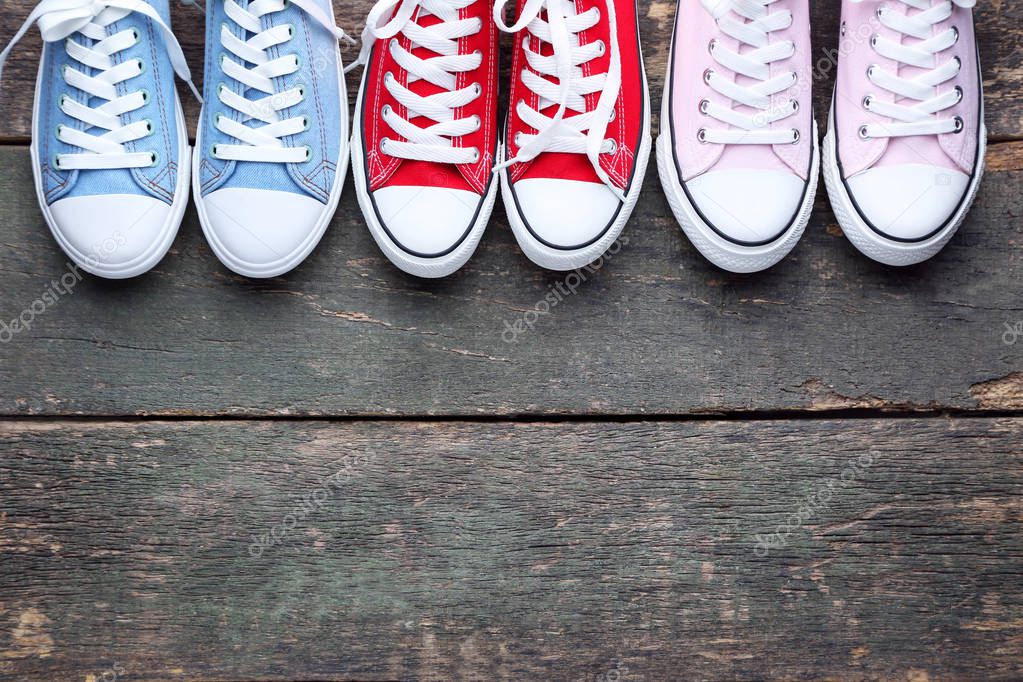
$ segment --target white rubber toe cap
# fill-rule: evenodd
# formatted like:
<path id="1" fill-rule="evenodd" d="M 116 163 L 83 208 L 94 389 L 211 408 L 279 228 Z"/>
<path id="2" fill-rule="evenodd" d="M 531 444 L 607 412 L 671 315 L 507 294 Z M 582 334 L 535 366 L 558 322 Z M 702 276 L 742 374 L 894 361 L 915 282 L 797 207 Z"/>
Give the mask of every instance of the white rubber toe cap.
<path id="1" fill-rule="evenodd" d="M 513 190 L 520 212 L 528 229 L 543 242 L 556 248 L 569 249 L 585 247 L 600 237 L 615 218 L 622 204 L 610 189 L 603 184 L 583 181 L 544 178 L 540 179 L 523 179 L 514 183 Z"/>
<path id="2" fill-rule="evenodd" d="M 865 219 L 878 231 L 884 235 L 898 240 L 911 241 L 924 239 L 937 231 L 950 220 L 963 198 L 970 182 L 970 177 L 961 172 L 927 164 L 901 164 L 868 169 L 849 178 L 847 184 L 853 200 Z"/>
<path id="3" fill-rule="evenodd" d="M 211 192 L 202 199 L 214 249 L 225 265 L 240 274 L 251 277 L 269 277 L 282 274 L 297 266 L 311 248 L 310 241 L 318 241 L 318 234 L 323 231 L 326 205 L 309 196 L 288 192 L 262 189 L 228 188 Z"/>
<path id="4" fill-rule="evenodd" d="M 789 228 L 801 206 L 807 183 L 795 174 L 783 171 L 742 169 L 711 171 L 687 181 L 686 186 L 694 203 L 708 224 L 727 239 L 742 245 L 759 245 L 768 243 L 778 238 Z"/>
<path id="5" fill-rule="evenodd" d="M 396 186 L 381 188 L 372 193 L 383 226 L 395 243 L 410 254 L 421 257 L 438 257 L 449 252 L 459 244 L 466 235 L 477 216 L 482 197 L 471 191 L 439 187 Z"/>
<path id="6" fill-rule="evenodd" d="M 155 265 L 164 254 L 177 227 L 171 220 L 172 206 L 153 197 L 127 194 L 84 196 L 61 199 L 48 206 L 58 238 L 73 259 L 88 270 L 102 276 L 113 277 L 128 277 L 140 274 Z"/>

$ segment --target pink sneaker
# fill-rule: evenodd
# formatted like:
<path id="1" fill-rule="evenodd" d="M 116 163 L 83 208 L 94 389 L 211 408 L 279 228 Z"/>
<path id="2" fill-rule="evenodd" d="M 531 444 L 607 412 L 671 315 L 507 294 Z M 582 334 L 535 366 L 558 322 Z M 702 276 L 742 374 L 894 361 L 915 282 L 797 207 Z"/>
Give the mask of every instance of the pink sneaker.
<path id="1" fill-rule="evenodd" d="M 658 170 L 671 207 L 689 239 L 713 264 L 732 272 L 753 272 L 769 268 L 792 250 L 806 227 L 816 191 L 819 163 L 816 127 L 812 113 L 812 82 L 808 0 L 679 0 L 661 117 L 662 132 L 657 141 Z"/>
<path id="2" fill-rule="evenodd" d="M 845 234 L 860 251 L 877 261 L 891 265 L 909 265 L 931 258 L 948 242 L 965 217 L 981 180 L 986 139 L 981 83 L 971 8 L 976 0 L 846 0 L 843 4 L 840 57 L 829 131 L 825 138 L 825 178 L 833 209 Z"/>

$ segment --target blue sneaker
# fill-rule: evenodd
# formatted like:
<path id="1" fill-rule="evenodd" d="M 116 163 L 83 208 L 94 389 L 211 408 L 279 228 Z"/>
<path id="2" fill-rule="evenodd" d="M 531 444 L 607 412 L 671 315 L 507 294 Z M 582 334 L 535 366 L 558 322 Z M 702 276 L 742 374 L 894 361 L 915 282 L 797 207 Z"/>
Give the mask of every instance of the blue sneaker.
<path id="1" fill-rule="evenodd" d="M 174 82 L 174 73 L 192 84 L 182 50 L 171 32 L 168 0 L 44 0 L 36 6 L 9 46 L 0 55 L 0 69 L 14 46 L 35 23 L 45 40 L 35 95 L 31 152 L 37 193 L 44 217 L 58 243 L 77 266 L 98 276 L 115 279 L 139 276 L 154 267 L 170 249 L 188 202 L 189 162 L 188 137 Z"/>
<path id="2" fill-rule="evenodd" d="M 193 172 L 194 194 L 203 230 L 216 256 L 232 271 L 247 277 L 266 278 L 286 273 L 301 263 L 318 244 L 336 210 L 348 163 L 348 104 L 338 39 L 351 40 L 334 24 L 331 0 L 207 0 L 205 102 L 198 130 Z"/>

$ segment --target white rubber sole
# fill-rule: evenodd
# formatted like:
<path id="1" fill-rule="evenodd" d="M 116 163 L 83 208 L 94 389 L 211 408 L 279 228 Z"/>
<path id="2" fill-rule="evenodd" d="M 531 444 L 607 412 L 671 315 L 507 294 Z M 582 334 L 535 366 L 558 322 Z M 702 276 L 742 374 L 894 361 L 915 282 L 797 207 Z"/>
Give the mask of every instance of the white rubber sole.
<path id="1" fill-rule="evenodd" d="M 525 255 L 538 266 L 555 271 L 571 271 L 585 266 L 601 257 L 617 240 L 631 216 L 642 190 L 651 152 L 650 113 L 650 100 L 645 68 L 641 56 L 641 67 L 643 71 L 644 110 L 645 114 L 638 153 L 635 158 L 636 165 L 629 190 L 626 194 L 626 200 L 613 224 L 596 242 L 575 250 L 558 249 L 547 245 L 538 240 L 525 225 L 525 220 L 517 209 L 509 177 L 509 167 L 501 171 L 501 191 L 508 219 L 517 242 Z M 501 161 L 504 156 L 502 149 Z"/>
<path id="2" fill-rule="evenodd" d="M 179 145 L 177 181 L 170 214 L 150 247 L 137 257 L 130 261 L 114 266 L 104 263 L 102 255 L 106 250 L 106 245 L 96 244 L 94 254 L 85 254 L 75 248 L 62 232 L 53 217 L 42 190 L 41 167 L 37 147 L 34 138 L 30 149 L 37 198 L 45 220 L 53 236 L 66 255 L 81 269 L 101 278 L 117 280 L 138 277 L 154 268 L 165 256 L 174 242 L 182 222 L 189 198 L 190 173 L 188 135 L 180 101 L 175 95 L 176 107 L 176 121 Z M 37 130 L 37 119 L 40 109 L 40 97 L 42 90 L 43 60 L 40 60 L 33 108 L 32 131 Z"/>
<path id="3" fill-rule="evenodd" d="M 979 126 L 978 153 L 978 166 L 967 190 L 967 196 L 947 226 L 937 234 L 923 241 L 910 243 L 896 241 L 886 238 L 871 228 L 859 214 L 842 180 L 837 159 L 836 138 L 834 132 L 834 111 L 833 106 L 829 118 L 828 131 L 824 140 L 825 161 L 824 166 L 825 183 L 834 213 L 844 234 L 859 251 L 868 257 L 883 264 L 893 266 L 908 266 L 928 260 L 935 255 L 949 242 L 964 220 L 976 196 L 983 173 L 986 148 L 986 127 L 983 123 Z M 983 122 L 983 105 L 980 116 Z"/>
<path id="4" fill-rule="evenodd" d="M 816 121 L 813 122 L 813 148 L 808 188 L 794 220 L 778 238 L 767 244 L 755 246 L 744 246 L 730 241 L 722 237 L 705 222 L 684 191 L 679 177 L 672 147 L 672 136 L 666 132 L 659 134 L 657 142 L 657 157 L 659 177 L 670 206 L 683 231 L 689 240 L 706 259 L 721 269 L 735 273 L 752 273 L 766 270 L 779 262 L 791 252 L 801 238 L 810 219 L 817 190 L 820 168 L 820 154 Z M 661 126 L 670 126 L 670 90 L 666 88 L 661 109 Z M 669 62 L 667 79 L 671 78 L 671 67 Z"/>
<path id="5" fill-rule="evenodd" d="M 433 279 L 449 276 L 465 265 L 475 252 L 488 224 L 497 196 L 497 179 L 492 180 L 487 194 L 483 197 L 476 219 L 468 233 L 454 249 L 443 255 L 435 257 L 425 257 L 413 255 L 404 249 L 391 238 L 378 219 L 370 197 L 364 165 L 364 154 L 362 142 L 362 107 L 366 76 L 364 72 L 356 107 L 351 141 L 352 173 L 359 205 L 372 237 L 389 261 L 404 272 L 417 277 Z"/>
<path id="6" fill-rule="evenodd" d="M 349 118 L 347 91 L 339 48 L 337 54 L 338 76 L 340 99 L 340 126 L 343 133 L 339 136 L 338 159 L 334 183 L 320 218 L 300 244 L 290 253 L 273 262 L 256 264 L 247 262 L 233 255 L 218 237 L 208 218 L 207 208 L 201 191 L 200 152 L 205 148 L 202 140 L 200 124 L 193 159 L 193 191 L 198 215 L 203 232 L 212 250 L 222 264 L 235 273 L 252 279 L 266 279 L 286 274 L 304 262 L 321 241 L 337 210 L 347 173 L 349 162 L 349 151 L 347 147 Z"/>

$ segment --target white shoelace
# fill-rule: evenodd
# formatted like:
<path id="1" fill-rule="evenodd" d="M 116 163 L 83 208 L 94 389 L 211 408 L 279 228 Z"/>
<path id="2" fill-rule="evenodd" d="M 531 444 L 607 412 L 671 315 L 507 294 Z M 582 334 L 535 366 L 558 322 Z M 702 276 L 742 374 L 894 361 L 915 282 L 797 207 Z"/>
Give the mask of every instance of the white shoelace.
<path id="1" fill-rule="evenodd" d="M 868 70 L 868 77 L 873 84 L 896 95 L 897 102 L 887 102 L 867 95 L 861 103 L 865 110 L 893 120 L 891 122 L 864 124 L 858 130 L 862 139 L 944 134 L 962 131 L 964 123 L 960 117 L 940 118 L 939 113 L 956 105 L 963 98 L 963 90 L 959 87 L 936 95 L 936 87 L 958 76 L 962 65 L 957 56 L 938 64 L 938 54 L 954 45 L 960 36 L 954 26 L 935 35 L 933 26 L 950 18 L 953 11 L 953 0 L 932 4 L 932 0 L 898 0 L 908 8 L 922 10 L 911 15 L 894 11 L 891 7 L 879 8 L 876 17 L 881 24 L 905 37 L 917 39 L 914 43 L 897 42 L 875 34 L 870 43 L 877 54 L 895 61 L 898 65 L 916 67 L 925 71 L 907 78 L 873 65 Z M 954 4 L 964 8 L 972 8 L 977 0 L 954 0 Z"/>
<path id="2" fill-rule="evenodd" d="M 709 47 L 712 56 L 724 69 L 751 79 L 754 83 L 742 85 L 710 68 L 703 76 L 709 87 L 730 101 L 731 105 L 723 105 L 704 99 L 699 104 L 701 113 L 728 125 L 732 128 L 702 128 L 697 132 L 701 142 L 721 144 L 782 144 L 799 142 L 798 129 L 771 126 L 797 113 L 799 104 L 794 97 L 780 106 L 772 106 L 772 98 L 794 87 L 798 81 L 798 74 L 791 71 L 771 76 L 771 64 L 792 57 L 797 49 L 792 41 L 771 42 L 771 33 L 789 28 L 793 20 L 790 10 L 770 11 L 770 6 L 780 0 L 701 0 L 701 4 L 714 18 L 721 33 L 753 48 L 742 53 L 729 50 L 716 40 L 711 41 Z M 732 105 L 740 105 L 752 109 L 752 113 Z"/>
<path id="3" fill-rule="evenodd" d="M 305 161 L 312 155 L 309 147 L 288 147 L 282 138 L 301 133 L 308 129 L 310 123 L 305 116 L 282 118 L 282 112 L 302 102 L 305 97 L 304 87 L 299 86 L 280 92 L 275 90 L 274 79 L 295 73 L 302 68 L 297 54 L 286 54 L 272 58 L 270 53 L 291 41 L 295 32 L 288 24 L 272 25 L 264 30 L 263 19 L 286 9 L 289 4 L 297 7 L 337 38 L 354 44 L 351 38 L 335 25 L 334 20 L 309 0 L 253 0 L 244 8 L 235 0 L 225 0 L 225 11 L 229 20 L 252 36 L 245 41 L 234 34 L 226 24 L 221 30 L 220 41 L 227 55 L 221 62 L 221 69 L 226 76 L 242 84 L 244 90 L 254 90 L 266 96 L 259 99 L 251 100 L 227 86 L 221 86 L 217 94 L 219 101 L 236 115 L 218 115 L 215 120 L 215 128 L 237 140 L 238 144 L 217 144 L 213 149 L 213 156 L 220 160 L 278 163 L 296 163 Z M 257 128 L 249 124 L 253 122 L 262 123 Z M 245 63 L 254 64 L 252 68 L 245 67 Z"/>
<path id="4" fill-rule="evenodd" d="M 108 37 L 108 26 L 135 12 L 145 15 L 162 32 L 172 65 L 178 76 L 187 82 L 197 98 L 201 99 L 192 81 L 183 53 L 170 28 L 153 7 L 143 0 L 43 0 L 34 9 L 0 57 L 0 71 L 13 48 L 34 24 L 38 25 L 44 41 L 50 43 L 64 40 L 66 53 L 86 70 L 68 67 L 63 74 L 64 83 L 88 95 L 86 102 L 98 99 L 103 102 L 93 108 L 69 95 L 62 96 L 59 105 L 63 112 L 82 124 L 82 128 L 61 126 L 57 133 L 58 140 L 86 151 L 82 153 L 56 155 L 54 162 L 59 170 L 110 169 L 151 167 L 158 162 L 156 152 L 128 152 L 124 146 L 149 136 L 153 131 L 152 122 L 143 120 L 124 125 L 121 117 L 139 109 L 148 103 L 146 91 L 138 90 L 122 96 L 117 93 L 118 86 L 144 73 L 145 65 L 138 59 L 116 63 L 115 55 L 136 45 L 141 37 L 133 30 L 124 30 Z M 105 131 L 98 135 L 88 132 L 94 128 Z M 76 35 L 86 39 L 85 44 L 74 39 Z"/>
<path id="5" fill-rule="evenodd" d="M 475 132 L 483 125 L 479 115 L 455 119 L 455 110 L 470 104 L 483 94 L 482 86 L 479 82 L 459 89 L 457 85 L 458 74 L 473 71 L 482 64 L 483 56 L 479 51 L 465 55 L 458 54 L 458 39 L 478 34 L 484 23 L 477 18 L 459 19 L 459 11 L 481 0 L 381 0 L 371 9 L 363 36 L 363 46 L 358 63 L 366 64 L 376 40 L 390 40 L 388 48 L 395 62 L 408 74 L 406 86 L 391 73 L 385 74 L 384 86 L 408 113 L 403 117 L 386 104 L 380 113 L 383 119 L 405 141 L 383 138 L 380 151 L 392 157 L 452 164 L 472 164 L 480 160 L 479 148 L 455 146 L 452 139 Z M 405 49 L 396 37 L 400 32 L 410 40 L 412 48 L 422 47 L 438 55 L 424 59 Z M 422 97 L 407 87 L 423 79 L 441 90 L 436 93 Z M 430 15 L 437 17 L 439 23 L 423 28 L 416 21 Z M 417 118 L 424 118 L 428 124 L 424 127 L 416 123 Z M 392 20 L 383 23 L 396 10 Z"/>
<path id="6" fill-rule="evenodd" d="M 530 34 L 553 48 L 553 56 L 544 56 L 529 49 L 530 36 L 523 35 L 523 48 L 528 64 L 536 73 L 528 69 L 522 70 L 522 81 L 527 88 L 539 96 L 539 109 L 534 109 L 521 99 L 516 105 L 516 113 L 527 126 L 537 130 L 538 134 L 520 134 L 517 139 L 518 153 L 494 169 L 500 170 L 516 163 L 528 162 L 545 152 L 585 154 L 598 177 L 620 200 L 625 201 L 624 193 L 614 183 L 600 164 L 600 154 L 614 154 L 617 150 L 615 140 L 605 138 L 621 88 L 621 59 L 614 0 L 606 0 L 610 33 L 610 46 L 601 40 L 580 46 L 579 33 L 595 26 L 601 17 L 598 7 L 578 15 L 572 0 L 527 0 L 519 19 L 511 27 L 505 23 L 503 17 L 507 0 L 497 0 L 494 9 L 494 20 L 503 32 L 517 33 L 525 28 Z M 610 65 L 607 72 L 584 76 L 581 66 L 604 54 L 610 48 Z M 596 106 L 590 113 L 586 109 L 586 95 L 601 93 Z M 558 105 L 554 116 L 547 116 L 541 111 L 553 105 Z M 557 78 L 557 85 L 543 76 Z M 546 10 L 546 21 L 539 16 Z"/>

